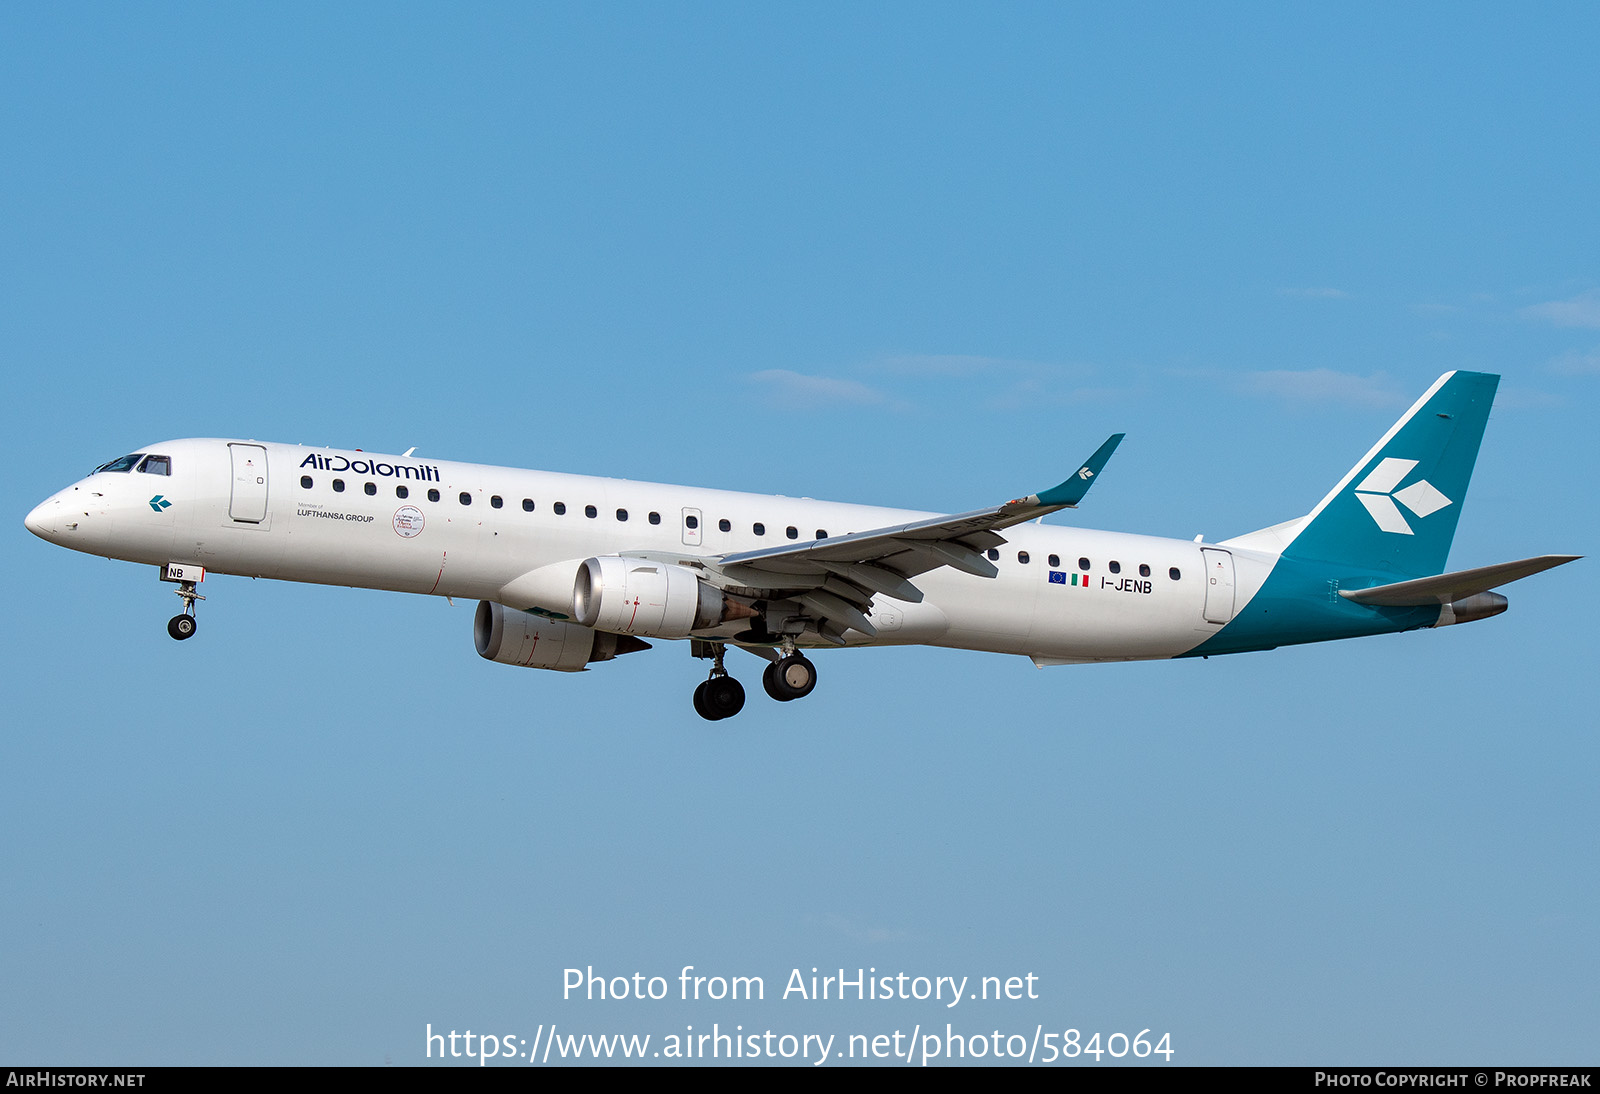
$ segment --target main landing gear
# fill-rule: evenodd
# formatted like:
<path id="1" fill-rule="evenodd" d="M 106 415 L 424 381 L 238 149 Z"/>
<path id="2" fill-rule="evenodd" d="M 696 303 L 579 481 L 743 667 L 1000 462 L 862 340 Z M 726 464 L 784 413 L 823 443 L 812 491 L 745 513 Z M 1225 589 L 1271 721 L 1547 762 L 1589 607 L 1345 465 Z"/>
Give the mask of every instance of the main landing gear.
<path id="1" fill-rule="evenodd" d="M 723 663 L 726 647 L 724 643 L 710 643 L 713 665 L 709 678 L 696 687 L 693 697 L 694 708 L 703 718 L 713 721 L 731 717 L 742 710 L 745 700 L 745 691 L 741 684 L 727 673 Z"/>
<path id="2" fill-rule="evenodd" d="M 197 629 L 197 620 L 195 616 L 195 602 L 206 598 L 196 592 L 194 582 L 182 581 L 175 592 L 183 601 L 184 605 L 182 613 L 171 618 L 167 625 L 168 635 L 177 640 L 185 640 L 193 636 Z"/>
<path id="3" fill-rule="evenodd" d="M 763 673 L 763 685 L 769 696 L 782 703 L 805 697 L 815 688 L 817 680 L 815 665 L 798 652 L 792 652 L 768 664 Z"/>
<path id="4" fill-rule="evenodd" d="M 727 644 L 719 642 L 707 642 L 696 646 L 695 656 L 712 658 L 713 664 L 709 678 L 696 687 L 693 698 L 694 709 L 704 718 L 714 721 L 731 717 L 741 710 L 745 701 L 744 687 L 726 671 L 723 661 Z M 769 696 L 781 703 L 805 697 L 815 688 L 817 680 L 816 669 L 812 662 L 796 650 L 792 638 L 785 638 L 781 655 L 760 649 L 750 651 L 771 658 L 763 674 L 763 686 Z"/>

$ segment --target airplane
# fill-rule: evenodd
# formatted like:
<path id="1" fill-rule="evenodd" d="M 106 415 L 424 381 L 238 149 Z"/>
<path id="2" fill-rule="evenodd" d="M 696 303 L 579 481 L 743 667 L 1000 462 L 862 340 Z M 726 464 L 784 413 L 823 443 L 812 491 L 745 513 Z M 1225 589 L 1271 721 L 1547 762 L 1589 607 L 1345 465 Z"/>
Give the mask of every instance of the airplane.
<path id="1" fill-rule="evenodd" d="M 651 647 L 645 639 L 688 639 L 692 655 L 713 663 L 692 697 L 696 713 L 713 722 L 740 712 L 745 690 L 723 665 L 730 644 L 766 659 L 762 686 L 777 701 L 800 700 L 816 687 L 817 671 L 805 651 L 834 647 L 922 644 L 1029 656 L 1036 666 L 1195 657 L 1465 623 L 1505 612 L 1508 600 L 1492 589 L 1581 557 L 1550 555 L 1442 573 L 1500 377 L 1461 370 L 1442 376 L 1307 515 L 1215 544 L 1042 524 L 1043 517 L 1080 504 L 1124 436 L 1112 435 L 1063 483 L 998 505 L 950 515 L 432 460 L 244 440 L 188 439 L 157 443 L 111 461 L 33 508 L 24 524 L 46 541 L 91 554 L 156 566 L 183 602 L 167 631 L 181 641 L 196 634 L 197 584 L 216 573 L 477 599 L 472 638 L 481 657 L 509 665 L 572 672 Z"/>

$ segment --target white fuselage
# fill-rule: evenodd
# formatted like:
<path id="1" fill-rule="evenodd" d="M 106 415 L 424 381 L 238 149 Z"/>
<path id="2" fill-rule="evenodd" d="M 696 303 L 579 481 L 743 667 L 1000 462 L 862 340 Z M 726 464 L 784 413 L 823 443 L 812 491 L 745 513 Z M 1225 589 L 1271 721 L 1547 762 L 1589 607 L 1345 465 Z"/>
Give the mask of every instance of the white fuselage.
<path id="1" fill-rule="evenodd" d="M 146 564 L 196 564 L 214 572 L 500 602 L 506 585 L 543 566 L 590 556 L 626 554 L 703 558 L 902 524 L 935 515 L 869 506 L 269 443 L 192 439 L 160 443 L 141 450 L 170 457 L 169 474 L 103 470 L 53 495 L 28 517 L 28 527 L 54 542 L 87 552 Z M 848 644 L 927 644 L 1028 655 L 1041 663 L 1162 658 L 1183 654 L 1215 634 L 1261 585 L 1276 556 L 1237 548 L 1203 556 L 1201 543 L 1028 523 L 1005 530 L 1006 545 L 990 553 L 999 574 L 990 580 L 943 567 L 915 578 L 926 597 L 918 604 L 876 596 L 870 615 L 878 634 L 848 633 Z M 1223 613 L 1207 601 L 1207 565 L 1224 556 L 1234 588 Z"/>

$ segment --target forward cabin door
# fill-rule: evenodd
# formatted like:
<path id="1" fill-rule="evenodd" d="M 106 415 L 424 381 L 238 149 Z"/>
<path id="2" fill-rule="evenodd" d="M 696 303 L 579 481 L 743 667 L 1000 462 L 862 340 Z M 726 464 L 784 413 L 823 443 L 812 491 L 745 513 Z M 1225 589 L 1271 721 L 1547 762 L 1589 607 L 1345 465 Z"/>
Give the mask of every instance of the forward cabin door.
<path id="1" fill-rule="evenodd" d="M 1233 619 L 1235 600 L 1234 562 L 1230 552 L 1217 549 L 1201 549 L 1205 564 L 1206 580 L 1204 617 L 1208 622 L 1225 624 Z"/>
<path id="2" fill-rule="evenodd" d="M 229 445 L 232 467 L 232 486 L 230 502 L 230 517 L 237 522 L 260 524 L 265 521 L 267 512 L 268 475 L 265 447 L 259 445 L 234 443 Z"/>

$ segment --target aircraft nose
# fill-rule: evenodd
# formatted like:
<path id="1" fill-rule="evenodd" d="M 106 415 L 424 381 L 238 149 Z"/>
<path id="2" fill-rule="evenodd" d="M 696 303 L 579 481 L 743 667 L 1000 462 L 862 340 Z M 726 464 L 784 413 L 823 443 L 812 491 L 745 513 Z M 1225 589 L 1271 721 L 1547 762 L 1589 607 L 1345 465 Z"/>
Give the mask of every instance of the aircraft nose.
<path id="1" fill-rule="evenodd" d="M 62 505 L 58 498 L 53 497 L 37 505 L 25 518 L 25 527 L 34 534 L 48 541 L 55 542 L 59 534 L 57 526 Z"/>

